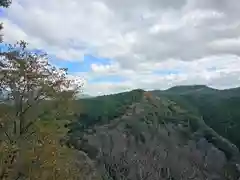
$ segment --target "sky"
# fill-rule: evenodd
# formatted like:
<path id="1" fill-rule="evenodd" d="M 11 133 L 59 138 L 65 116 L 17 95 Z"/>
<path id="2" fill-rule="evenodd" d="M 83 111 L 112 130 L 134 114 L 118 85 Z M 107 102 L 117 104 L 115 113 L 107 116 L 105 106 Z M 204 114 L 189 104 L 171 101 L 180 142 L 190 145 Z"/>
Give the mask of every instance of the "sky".
<path id="1" fill-rule="evenodd" d="M 67 67 L 72 77 L 81 79 L 84 83 L 83 93 L 91 95 L 98 95 L 114 93 L 139 88 L 147 90 L 158 89 L 164 89 L 178 85 L 204 84 L 215 88 L 222 89 L 240 86 L 240 5 L 239 0 L 14 0 L 9 9 L 0 9 L 0 22 L 4 22 L 4 41 L 8 43 L 14 43 L 19 40 L 26 40 L 29 44 L 29 48 L 47 52 L 49 56 L 49 61 L 58 67 Z"/>

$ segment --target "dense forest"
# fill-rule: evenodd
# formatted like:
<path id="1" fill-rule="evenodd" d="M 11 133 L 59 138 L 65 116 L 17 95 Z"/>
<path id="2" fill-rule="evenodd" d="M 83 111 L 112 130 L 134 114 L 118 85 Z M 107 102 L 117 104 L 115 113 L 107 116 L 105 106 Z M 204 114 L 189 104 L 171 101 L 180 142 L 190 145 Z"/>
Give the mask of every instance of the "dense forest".
<path id="1" fill-rule="evenodd" d="M 122 93 L 111 95 L 101 96 L 93 98 L 83 99 L 77 100 L 77 103 L 81 109 L 76 115 L 77 119 L 78 119 L 77 123 L 81 123 L 81 128 L 84 129 L 88 128 L 96 124 L 103 124 L 107 123 L 113 119 L 118 117 L 124 114 L 128 106 L 135 102 L 139 101 L 142 98 L 143 90 L 135 90 L 128 93 Z"/>
<path id="2" fill-rule="evenodd" d="M 108 174 L 107 179 L 122 175 L 116 172 L 118 168 L 114 168 L 115 166 L 129 169 L 125 178 L 137 179 L 131 172 L 136 175 L 138 174 L 134 169 L 136 168 L 130 158 L 132 151 L 145 158 L 147 158 L 146 151 L 147 146 L 151 147 L 155 152 L 161 153 L 157 148 L 159 145 L 160 141 L 168 141 L 168 145 L 164 144 L 160 144 L 161 148 L 166 146 L 172 156 L 178 156 L 178 150 L 174 149 L 171 144 L 178 144 L 179 148 L 190 148 L 189 140 L 196 142 L 196 146 L 202 146 L 204 149 L 211 146 L 218 149 L 217 152 L 211 152 L 219 155 L 219 159 L 228 159 L 228 164 L 224 164 L 224 169 L 215 172 L 220 177 L 221 171 L 225 172 L 225 166 L 231 169 L 231 174 L 228 178 L 224 174 L 224 179 L 235 179 L 238 175 L 232 172 L 235 168 L 231 164 L 238 162 L 239 156 L 238 148 L 232 143 L 239 138 L 234 132 L 229 133 L 220 129 L 225 126 L 230 129 L 229 124 L 233 123 L 237 125 L 237 120 L 238 116 L 228 109 L 232 98 L 239 96 L 235 89 L 224 91 L 215 90 L 204 86 L 207 89 L 198 94 L 199 88 L 204 88 L 201 86 L 186 86 L 182 87 L 175 87 L 169 90 L 161 91 L 146 92 L 142 90 L 135 90 L 118 94 L 103 96 L 87 99 L 78 100 L 78 103 L 84 105 L 80 113 L 76 115 L 77 120 L 68 125 L 69 130 L 67 143 L 69 146 L 73 145 L 76 149 L 86 152 L 91 159 L 97 160 L 97 167 L 101 170 L 102 174 Z M 153 170 L 151 157 L 150 156 L 148 171 L 151 172 L 151 176 L 157 176 L 155 170 Z M 167 165 L 159 162 L 159 166 L 163 168 L 169 168 L 173 171 L 177 171 L 173 164 Z M 225 119 L 225 125 L 219 125 L 219 124 L 224 117 L 231 115 L 229 119 Z M 128 142 L 121 138 L 125 133 L 130 138 Z M 161 134 L 167 130 L 165 140 L 163 140 Z M 127 166 L 118 161 L 123 158 L 121 161 L 127 161 L 129 165 Z M 218 116 L 220 107 L 226 109 L 221 111 L 221 118 Z M 205 178 L 209 176 L 213 171 L 207 168 L 205 169 L 209 173 Z M 216 167 L 215 160 L 207 160 L 214 165 Z M 110 158 L 120 158 L 119 160 L 106 158 L 105 156 L 110 156 Z M 185 166 L 190 168 L 190 165 L 184 161 Z M 175 172 L 174 178 L 178 177 L 179 173 Z M 110 166 L 111 170 L 102 167 Z M 120 153 L 128 153 L 124 157 Z M 105 154 L 99 156 L 100 151 Z M 151 140 L 153 144 L 147 145 Z M 215 158 L 211 154 L 210 159 Z M 181 163 L 180 160 L 174 163 Z M 203 141 L 205 145 L 200 145 Z M 183 149 L 179 151 L 189 151 Z M 226 96 L 221 95 L 226 93 Z M 125 143 L 127 144 L 124 149 Z M 202 176 L 200 172 L 199 176 Z"/>
<path id="3" fill-rule="evenodd" d="M 196 114 L 203 117 L 203 118 L 207 124 L 220 134 L 230 140 L 240 148 L 240 138 L 239 133 L 240 123 L 239 118 L 240 120 L 240 110 L 239 112 L 240 104 L 240 88 L 236 88 L 224 90 L 219 90 L 215 89 L 205 86 L 180 86 L 169 89 L 165 91 L 153 91 L 152 93 L 160 96 L 164 96 L 176 102 L 190 112 L 194 112 Z"/>
<path id="4" fill-rule="evenodd" d="M 240 127 L 240 114 L 239 110 L 240 106 L 240 89 L 238 88 L 231 89 L 225 90 L 220 90 L 214 89 L 204 86 L 198 85 L 200 86 L 180 86 L 174 87 L 164 91 L 156 90 L 151 92 L 151 93 L 160 97 L 165 98 L 172 100 L 185 109 L 190 113 L 194 114 L 198 116 L 202 116 L 205 122 L 217 132 L 221 135 L 225 137 L 230 140 L 240 148 L 240 139 L 238 131 Z M 122 115 L 125 113 L 127 107 L 133 103 L 139 101 L 142 96 L 143 90 L 134 90 L 134 91 L 111 95 L 95 97 L 96 98 L 84 99 L 78 100 L 79 106 L 83 105 L 80 112 L 77 117 L 82 124 L 83 128 L 89 126 L 100 123 L 108 123 L 109 121 Z"/>

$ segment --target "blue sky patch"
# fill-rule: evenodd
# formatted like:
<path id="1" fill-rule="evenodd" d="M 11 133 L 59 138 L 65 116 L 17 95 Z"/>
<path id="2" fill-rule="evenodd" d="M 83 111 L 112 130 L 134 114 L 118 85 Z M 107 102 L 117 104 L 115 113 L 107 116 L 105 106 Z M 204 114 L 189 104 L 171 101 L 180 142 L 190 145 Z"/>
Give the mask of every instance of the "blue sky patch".
<path id="1" fill-rule="evenodd" d="M 114 75 L 113 76 L 109 76 L 99 77 L 89 80 L 89 83 L 95 83 L 104 82 L 108 82 L 117 83 L 126 81 L 126 79 L 122 77 Z"/>
<path id="2" fill-rule="evenodd" d="M 57 58 L 54 56 L 49 55 L 49 61 L 54 65 L 55 65 L 60 68 L 65 67 L 63 68 L 68 68 L 69 73 L 86 72 L 92 71 L 91 70 L 91 64 L 97 64 L 106 65 L 111 64 L 111 60 L 106 58 L 101 58 L 90 55 L 84 55 L 84 57 L 83 61 L 77 60 L 73 60 L 69 61 L 65 60 L 61 60 Z M 45 51 L 40 49 L 30 49 L 29 51 L 36 53 L 42 54 L 46 52 Z M 3 43 L 0 43 L 0 51 L 2 52 L 7 50 L 7 46 Z M 119 78 L 114 78 L 112 77 L 107 80 L 113 79 L 115 81 L 119 81 Z M 101 81 L 101 77 L 99 80 Z"/>
<path id="3" fill-rule="evenodd" d="M 5 15 L 6 14 L 4 9 L 2 8 L 0 8 L 0 17 L 4 17 Z"/>
<path id="4" fill-rule="evenodd" d="M 31 52 L 39 54 L 42 54 L 47 53 L 43 50 L 39 49 L 34 49 L 29 51 L 31 51 Z"/>
<path id="5" fill-rule="evenodd" d="M 60 60 L 54 57 L 50 57 L 50 62 L 59 67 L 64 67 L 68 68 L 68 69 L 70 73 L 83 72 L 87 72 L 91 71 L 91 64 L 100 64 L 105 65 L 110 64 L 111 61 L 108 59 L 104 58 L 100 58 L 90 55 L 85 55 L 83 61 L 74 60 L 72 61 L 68 61 Z"/>
<path id="6" fill-rule="evenodd" d="M 89 62 L 91 62 L 91 64 L 97 64 L 106 65 L 111 64 L 111 60 L 107 58 L 103 58 L 94 56 L 87 54 L 89 55 L 85 55 L 84 57 L 84 61 Z"/>
<path id="7" fill-rule="evenodd" d="M 91 69 L 90 68 L 89 64 L 79 61 L 66 61 L 60 60 L 56 58 L 50 58 L 49 62 L 55 65 L 60 68 L 68 68 L 68 72 L 70 73 L 83 72 L 87 72 Z"/>
<path id="8" fill-rule="evenodd" d="M 7 47 L 4 43 L 0 43 L 0 52 L 4 52 L 7 51 L 8 48 Z"/>
<path id="9" fill-rule="evenodd" d="M 168 75 L 175 74 L 179 74 L 182 72 L 180 70 L 176 70 L 172 69 L 170 70 L 157 70 L 153 71 L 153 74 L 162 75 Z"/>

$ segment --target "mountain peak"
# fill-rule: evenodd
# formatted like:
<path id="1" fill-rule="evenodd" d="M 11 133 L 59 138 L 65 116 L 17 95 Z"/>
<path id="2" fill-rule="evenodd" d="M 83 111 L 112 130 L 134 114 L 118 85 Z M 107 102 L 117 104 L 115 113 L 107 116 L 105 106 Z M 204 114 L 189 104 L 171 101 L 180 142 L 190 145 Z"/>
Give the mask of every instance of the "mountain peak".
<path id="1" fill-rule="evenodd" d="M 179 93 L 177 94 L 182 93 L 180 94 L 191 93 L 200 92 L 205 93 L 209 93 L 217 91 L 217 90 L 212 88 L 205 85 L 184 85 L 180 86 L 175 86 L 168 89 L 163 92 L 172 93 Z"/>
<path id="2" fill-rule="evenodd" d="M 182 89 L 202 89 L 203 88 L 212 89 L 206 85 L 178 85 L 180 86 L 175 86 L 168 89 L 167 90 Z"/>

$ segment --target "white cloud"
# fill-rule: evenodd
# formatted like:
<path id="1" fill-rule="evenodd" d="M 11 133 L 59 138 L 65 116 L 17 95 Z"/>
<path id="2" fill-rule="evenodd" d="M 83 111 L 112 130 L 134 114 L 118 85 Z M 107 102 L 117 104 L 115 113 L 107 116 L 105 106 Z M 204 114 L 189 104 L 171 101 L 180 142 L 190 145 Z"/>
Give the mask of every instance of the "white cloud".
<path id="1" fill-rule="evenodd" d="M 240 86 L 240 80 L 239 82 L 240 74 L 240 57 L 233 55 L 225 55 L 221 56 L 211 56 L 189 62 L 171 59 L 163 62 L 147 63 L 140 64 L 138 70 L 133 70 L 117 68 L 116 67 L 114 71 L 109 69 L 112 66 L 106 65 L 99 65 L 101 66 L 94 65 L 97 70 L 85 74 L 86 80 L 92 80 L 96 78 L 103 77 L 101 78 L 113 76 L 121 77 L 125 80 L 119 82 L 111 83 L 112 82 L 107 82 L 89 83 L 85 89 L 87 93 L 94 94 L 107 94 L 111 92 L 119 92 L 123 90 L 128 90 L 137 88 L 150 89 L 165 89 L 175 85 L 205 84 L 220 89 L 233 87 Z M 157 71 L 156 74 L 152 72 Z M 176 72 L 174 71 L 179 70 Z"/>
<path id="2" fill-rule="evenodd" d="M 84 88 L 84 90 L 85 92 L 91 95 L 102 95 L 106 94 L 119 93 L 119 92 L 131 90 L 135 88 L 131 82 L 129 81 L 122 83 L 121 83 L 101 82 L 103 83 L 86 84 Z"/>
<path id="3" fill-rule="evenodd" d="M 213 49 L 217 51 L 226 52 L 234 54 L 236 54 L 240 55 L 239 48 L 240 50 L 240 37 L 236 37 L 234 38 L 225 38 L 213 41 L 210 44 L 209 42 L 209 46 Z"/>
<path id="4" fill-rule="evenodd" d="M 101 65 L 95 64 L 91 64 L 91 68 L 93 72 L 100 73 L 102 73 L 102 75 L 107 74 L 113 73 L 117 71 L 118 69 L 119 71 L 119 67 L 118 64 L 109 64 L 105 65 L 99 64 Z"/>
<path id="5" fill-rule="evenodd" d="M 221 1 L 217 0 L 115 0 L 60 0 L 15 0 L 7 11 L 6 16 L 0 18 L 4 23 L 5 27 L 4 31 L 5 41 L 10 42 L 22 39 L 27 40 L 33 48 L 45 49 L 49 54 L 54 55 L 63 60 L 83 61 L 83 54 L 89 54 L 112 59 L 111 64 L 107 65 L 97 63 L 91 64 L 91 72 L 83 74 L 88 79 L 113 75 L 122 77 L 127 81 L 110 83 L 102 82 L 86 84 L 86 90 L 92 93 L 96 92 L 107 93 L 132 88 L 166 88 L 172 85 L 198 83 L 202 83 L 221 88 L 239 85 L 239 51 L 240 45 L 239 41 L 240 23 L 239 19 L 240 11 L 240 3 L 236 0 Z M 152 71 L 176 71 L 180 72 L 169 74 L 157 74 Z"/>

